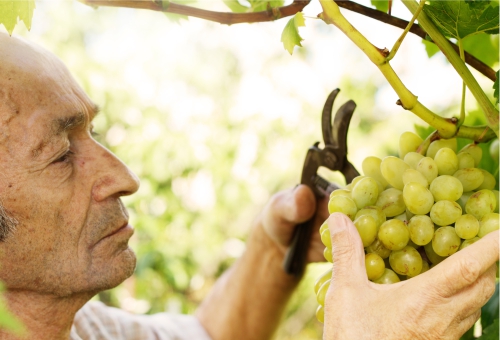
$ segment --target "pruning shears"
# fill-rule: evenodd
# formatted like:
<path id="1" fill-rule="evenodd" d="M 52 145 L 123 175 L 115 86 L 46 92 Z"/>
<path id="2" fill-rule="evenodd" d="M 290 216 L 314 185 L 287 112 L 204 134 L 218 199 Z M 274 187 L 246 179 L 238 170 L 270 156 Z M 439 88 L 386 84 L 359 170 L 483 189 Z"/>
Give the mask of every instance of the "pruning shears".
<path id="1" fill-rule="evenodd" d="M 355 168 L 347 159 L 347 134 L 350 121 L 356 106 L 354 100 L 349 100 L 339 108 L 335 115 L 332 127 L 332 116 L 333 104 L 340 90 L 335 88 L 329 95 L 323 108 L 321 125 L 324 143 L 324 147 L 322 150 L 317 142 L 309 148 L 304 162 L 301 179 L 301 183 L 310 187 L 314 193 L 317 199 L 319 199 L 339 188 L 320 176 L 317 172 L 320 167 L 324 167 L 333 171 L 340 171 L 346 179 L 346 183 L 350 183 L 359 173 Z M 304 270 L 306 263 L 306 259 L 312 233 L 314 221 L 314 215 L 311 219 L 296 226 L 292 239 L 291 244 L 285 257 L 283 265 L 285 271 L 289 274 L 297 276 L 301 276 Z"/>

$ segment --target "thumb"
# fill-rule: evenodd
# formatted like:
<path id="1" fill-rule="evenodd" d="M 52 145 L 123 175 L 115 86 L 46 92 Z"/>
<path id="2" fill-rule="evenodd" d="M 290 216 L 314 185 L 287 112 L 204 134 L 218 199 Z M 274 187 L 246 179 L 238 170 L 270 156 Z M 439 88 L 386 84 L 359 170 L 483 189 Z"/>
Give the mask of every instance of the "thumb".
<path id="1" fill-rule="evenodd" d="M 327 221 L 331 235 L 333 264 L 332 279 L 335 279 L 335 282 L 350 284 L 362 281 L 367 280 L 367 276 L 365 266 L 365 258 L 363 246 L 361 239 L 357 230 L 350 218 L 343 214 L 337 212 L 330 215 Z"/>

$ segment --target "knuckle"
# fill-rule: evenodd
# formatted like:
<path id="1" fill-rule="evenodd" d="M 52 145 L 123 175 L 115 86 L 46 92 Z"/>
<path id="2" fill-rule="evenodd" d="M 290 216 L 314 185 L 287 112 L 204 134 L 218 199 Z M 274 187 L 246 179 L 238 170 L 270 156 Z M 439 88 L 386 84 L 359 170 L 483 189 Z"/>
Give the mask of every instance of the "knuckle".
<path id="1" fill-rule="evenodd" d="M 463 258 L 458 264 L 458 278 L 468 285 L 473 284 L 479 277 L 481 273 L 481 265 L 476 259 L 470 258 Z"/>

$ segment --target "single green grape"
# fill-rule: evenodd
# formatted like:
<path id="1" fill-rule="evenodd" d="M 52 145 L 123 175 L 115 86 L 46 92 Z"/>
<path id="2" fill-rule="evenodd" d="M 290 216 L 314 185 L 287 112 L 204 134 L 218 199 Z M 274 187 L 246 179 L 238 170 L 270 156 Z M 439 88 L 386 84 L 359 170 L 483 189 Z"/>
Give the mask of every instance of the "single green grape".
<path id="1" fill-rule="evenodd" d="M 330 268 L 322 274 L 316 281 L 314 287 L 314 291 L 316 295 L 323 283 L 332 278 L 332 268 Z"/>
<path id="2" fill-rule="evenodd" d="M 494 189 L 496 184 L 496 180 L 494 176 L 490 173 L 487 171 L 483 169 L 479 169 L 482 173 L 484 175 L 484 179 L 480 186 L 475 190 L 487 189 L 492 190 Z"/>
<path id="3" fill-rule="evenodd" d="M 366 206 L 370 206 L 375 204 L 377 200 L 379 192 L 379 186 L 376 181 L 376 180 L 370 177 L 365 177 L 356 183 L 353 188 L 351 193 L 353 201 L 354 201 L 358 209 L 364 208 Z"/>
<path id="4" fill-rule="evenodd" d="M 427 187 L 415 182 L 410 182 L 404 186 L 403 193 L 403 198 L 407 209 L 411 212 L 415 214 L 423 215 L 429 213 L 434 203 L 434 198 L 431 192 L 427 188 Z"/>
<path id="5" fill-rule="evenodd" d="M 470 191 L 477 189 L 482 183 L 484 179 L 484 175 L 479 168 L 465 168 L 459 170 L 452 175 L 461 181 L 464 193 Z"/>
<path id="6" fill-rule="evenodd" d="M 425 157 L 421 154 L 416 152 L 408 152 L 404 157 L 404 162 L 408 164 L 412 169 L 416 169 L 417 167 L 418 162 Z"/>
<path id="7" fill-rule="evenodd" d="M 399 250 L 404 248 L 408 243 L 410 236 L 409 231 L 404 222 L 396 219 L 388 220 L 381 225 L 378 234 L 378 238 L 383 244 L 387 249 L 393 250 Z"/>
<path id="8" fill-rule="evenodd" d="M 406 185 L 411 182 L 415 182 L 418 183 L 427 188 L 429 184 L 426 178 L 420 172 L 415 169 L 407 169 L 403 174 L 403 181 L 404 185 Z"/>
<path id="9" fill-rule="evenodd" d="M 362 209 L 361 209 L 356 213 L 355 220 L 359 218 L 360 216 L 367 215 L 373 217 L 376 223 L 377 227 L 377 231 L 378 233 L 378 229 L 382 223 L 386 221 L 386 217 L 385 214 L 380 207 L 374 206 L 367 206 Z"/>
<path id="10" fill-rule="evenodd" d="M 362 163 L 362 168 L 365 175 L 373 178 L 380 182 L 383 187 L 383 188 L 387 187 L 388 183 L 383 176 L 380 170 L 380 165 L 382 161 L 380 158 L 374 156 L 370 156 L 370 157 L 365 158 Z"/>
<path id="11" fill-rule="evenodd" d="M 430 269 L 429 264 L 426 260 L 422 260 L 422 268 L 420 272 L 421 273 L 415 274 L 417 275 L 412 275 L 408 274 L 407 277 L 408 279 L 412 278 L 416 276 L 424 273 Z"/>
<path id="12" fill-rule="evenodd" d="M 379 278 L 373 281 L 374 283 L 383 284 L 390 284 L 400 282 L 400 279 L 396 273 L 390 269 L 386 268 L 385 269 L 384 274 Z"/>
<path id="13" fill-rule="evenodd" d="M 331 214 L 335 212 L 340 212 L 348 216 L 353 221 L 354 217 L 358 210 L 356 205 L 352 199 L 348 197 L 342 196 L 334 196 L 329 200 L 328 207 L 329 213 Z"/>
<path id="14" fill-rule="evenodd" d="M 455 202 L 446 200 L 442 200 L 435 203 L 432 207 L 430 211 L 430 218 L 436 225 L 441 226 L 447 226 L 453 224 L 462 214 L 462 210 L 459 204 Z"/>
<path id="15" fill-rule="evenodd" d="M 422 268 L 422 258 L 419 252 L 414 248 L 410 246 L 407 246 L 400 250 L 394 251 L 393 250 L 389 258 L 390 265 L 393 271 L 400 275 L 405 275 L 416 276 L 421 272 Z"/>
<path id="16" fill-rule="evenodd" d="M 378 254 L 374 253 L 369 253 L 365 255 L 365 266 L 367 275 L 369 280 L 373 281 L 379 278 L 384 274 L 385 270 L 385 265 L 384 261 Z"/>
<path id="17" fill-rule="evenodd" d="M 339 189 L 332 191 L 330 194 L 330 199 L 335 196 L 344 196 L 352 199 L 351 192 L 351 190 L 343 189 Z"/>
<path id="18" fill-rule="evenodd" d="M 323 255 L 324 253 L 324 257 L 328 262 L 333 263 L 333 259 L 332 250 L 333 249 L 325 247 L 324 250 Z"/>
<path id="19" fill-rule="evenodd" d="M 421 159 L 417 165 L 416 170 L 417 170 L 422 173 L 422 174 L 427 180 L 429 184 L 438 176 L 438 168 L 436 162 L 430 157 L 425 157 Z"/>
<path id="20" fill-rule="evenodd" d="M 438 167 L 438 175 L 453 175 L 458 169 L 458 158 L 455 152 L 449 148 L 445 147 L 438 150 L 434 158 L 434 160 Z"/>
<path id="21" fill-rule="evenodd" d="M 454 138 L 450 139 L 442 139 L 434 141 L 430 144 L 427 150 L 426 155 L 428 157 L 435 158 L 435 156 L 440 149 L 445 148 L 449 148 L 455 152 L 457 151 L 457 140 Z"/>
<path id="22" fill-rule="evenodd" d="M 457 153 L 458 163 L 458 169 L 470 168 L 474 168 L 474 158 L 468 153 L 459 153 L 458 155 Z"/>
<path id="23" fill-rule="evenodd" d="M 404 186 L 403 179 L 402 181 L 402 176 L 405 170 L 410 168 L 410 166 L 400 159 L 396 157 L 392 156 L 388 156 L 384 158 L 383 157 L 380 167 L 381 172 L 386 181 L 393 187 L 397 189 L 402 190 Z"/>
<path id="24" fill-rule="evenodd" d="M 425 215 L 414 215 L 409 221 L 408 225 L 410 233 L 410 238 L 415 244 L 420 246 L 425 245 L 432 241 L 434 233 L 434 224 L 429 216 Z"/>
<path id="25" fill-rule="evenodd" d="M 463 239 L 471 239 L 475 237 L 478 233 L 480 228 L 480 224 L 477 218 L 470 214 L 465 214 L 460 216 L 455 223 L 455 231 L 458 236 Z"/>
<path id="26" fill-rule="evenodd" d="M 481 239 L 478 237 L 473 237 L 475 238 L 468 239 L 463 241 L 459 248 L 459 250 L 461 250 Z"/>
<path id="27" fill-rule="evenodd" d="M 365 248 L 366 253 L 375 253 L 384 259 L 388 258 L 390 256 L 391 250 L 386 248 L 383 244 L 379 239 L 376 239 L 372 244 Z"/>
<path id="28" fill-rule="evenodd" d="M 444 226 L 446 227 L 441 227 L 436 230 L 432 242 L 432 247 L 436 254 L 443 257 L 453 255 L 459 248 L 461 243 L 461 239 L 456 233 L 454 228 L 450 226 Z"/>
<path id="29" fill-rule="evenodd" d="M 366 247 L 373 243 L 377 236 L 378 228 L 375 219 L 371 216 L 367 215 L 363 215 L 353 221 L 355 225 L 361 238 L 364 247 Z"/>
<path id="30" fill-rule="evenodd" d="M 481 147 L 473 143 L 469 144 L 468 144 L 462 148 L 459 152 L 460 153 L 467 153 L 471 155 L 473 157 L 474 161 L 474 166 L 477 167 L 482 157 L 482 151 Z"/>
<path id="31" fill-rule="evenodd" d="M 325 229 L 329 229 L 327 221 L 326 221 L 324 222 L 323 223 L 320 227 L 319 232 L 320 236 Z"/>
<path id="32" fill-rule="evenodd" d="M 324 305 L 326 294 L 330 285 L 331 279 L 328 279 L 322 284 L 318 291 L 316 296 L 317 300 L 317 301 L 321 306 L 325 306 Z"/>
<path id="33" fill-rule="evenodd" d="M 321 235 L 321 240 L 325 247 L 330 248 L 332 247 L 330 232 L 328 228 L 324 230 Z"/>
<path id="34" fill-rule="evenodd" d="M 470 197 L 474 192 L 470 191 L 468 192 L 464 192 L 462 195 L 456 202 L 461 206 L 462 210 L 462 211 L 466 211 L 465 207 L 467 202 Z"/>
<path id="35" fill-rule="evenodd" d="M 493 193 L 495 197 L 496 205 L 494 211 L 495 213 L 499 213 L 499 191 L 497 190 L 492 190 Z"/>
<path id="36" fill-rule="evenodd" d="M 478 233 L 478 237 L 482 237 L 491 232 L 499 229 L 499 217 L 500 215 L 497 213 L 486 213 L 482 218 L 480 222 L 480 228 Z"/>
<path id="37" fill-rule="evenodd" d="M 399 142 L 399 156 L 402 160 L 408 152 L 414 152 L 419 146 L 423 141 L 421 137 L 416 134 L 412 132 L 406 131 L 408 132 L 404 132 L 400 135 Z"/>
<path id="38" fill-rule="evenodd" d="M 316 310 L 316 317 L 319 322 L 324 323 L 324 307 L 321 305 L 320 304 Z"/>
<path id="39" fill-rule="evenodd" d="M 490 145 L 489 150 L 490 155 L 493 160 L 498 163 L 499 161 L 499 139 L 497 138 L 498 139 L 494 139 Z"/>
<path id="40" fill-rule="evenodd" d="M 424 247 L 425 253 L 429 261 L 434 265 L 436 265 L 443 261 L 446 257 L 447 256 L 441 256 L 437 254 L 436 253 L 433 248 L 432 246 L 432 242 L 427 243 L 429 244 L 424 245 Z"/>
<path id="41" fill-rule="evenodd" d="M 453 176 L 447 175 L 442 175 L 433 180 L 430 185 L 429 189 L 433 196 L 435 201 L 445 200 L 452 201 L 457 201 L 462 196 L 463 192 L 463 186 L 459 179 Z"/>
<path id="42" fill-rule="evenodd" d="M 479 221 L 486 214 L 494 211 L 496 206 L 496 199 L 494 194 L 491 190 L 483 189 L 472 194 L 467 201 L 465 205 L 465 209 L 468 214 L 473 214 Z"/>
<path id="43" fill-rule="evenodd" d="M 406 211 L 406 207 L 403 198 L 403 191 L 393 188 L 389 188 L 380 193 L 376 203 L 374 204 L 378 207 L 381 208 L 384 213 L 387 217 L 393 217 L 401 214 Z"/>

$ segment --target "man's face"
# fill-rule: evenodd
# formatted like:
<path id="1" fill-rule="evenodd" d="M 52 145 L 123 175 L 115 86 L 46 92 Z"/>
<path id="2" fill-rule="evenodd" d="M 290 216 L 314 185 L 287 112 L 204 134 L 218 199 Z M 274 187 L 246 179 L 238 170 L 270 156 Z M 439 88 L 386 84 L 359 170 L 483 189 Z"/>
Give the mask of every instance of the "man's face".
<path id="1" fill-rule="evenodd" d="M 46 52 L 14 39 L 0 35 L 0 112 L 0 201 L 8 214 L 18 221 L 16 228 L 0 245 L 0 279 L 11 289 L 27 290 L 63 296 L 85 292 L 95 292 L 115 286 L 132 274 L 135 266 L 135 255 L 127 245 L 134 230 L 128 224 L 128 215 L 119 197 L 135 192 L 138 188 L 138 180 L 125 165 L 91 137 L 92 119 L 96 113 L 96 107 L 76 83 L 59 60 Z"/>

